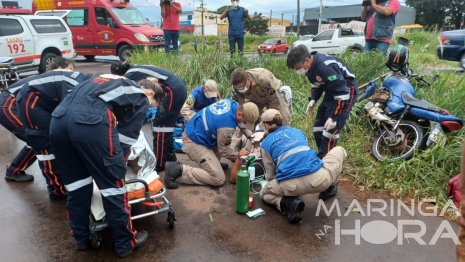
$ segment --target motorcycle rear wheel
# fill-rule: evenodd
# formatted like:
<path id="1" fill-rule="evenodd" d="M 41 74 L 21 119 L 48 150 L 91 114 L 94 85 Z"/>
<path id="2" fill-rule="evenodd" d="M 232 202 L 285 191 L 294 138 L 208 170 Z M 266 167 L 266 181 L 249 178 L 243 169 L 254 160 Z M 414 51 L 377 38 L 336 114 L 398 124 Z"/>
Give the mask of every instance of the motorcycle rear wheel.
<path id="1" fill-rule="evenodd" d="M 423 128 L 415 122 L 411 121 L 402 121 L 398 127 L 404 134 L 404 140 L 394 146 L 387 145 L 387 144 L 383 139 L 389 135 L 385 130 L 381 132 L 381 134 L 375 138 L 375 140 L 372 146 L 372 152 L 375 158 L 379 161 L 386 161 L 391 162 L 410 159 L 415 153 L 418 150 L 423 138 L 424 134 Z"/>

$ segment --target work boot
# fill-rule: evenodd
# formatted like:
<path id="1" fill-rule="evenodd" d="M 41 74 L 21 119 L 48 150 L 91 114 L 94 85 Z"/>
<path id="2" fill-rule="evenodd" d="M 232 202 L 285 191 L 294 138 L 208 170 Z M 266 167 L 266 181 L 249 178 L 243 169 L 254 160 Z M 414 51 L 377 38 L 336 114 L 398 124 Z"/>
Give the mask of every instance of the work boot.
<path id="1" fill-rule="evenodd" d="M 59 195 L 52 193 L 53 194 L 49 194 L 49 199 L 53 201 L 66 200 L 67 200 L 68 196 L 68 193 L 66 192 L 62 194 L 59 194 Z"/>
<path id="2" fill-rule="evenodd" d="M 19 172 L 18 174 L 14 174 L 8 171 L 8 169 L 7 168 L 5 176 L 5 180 L 9 181 L 22 182 L 30 181 L 34 180 L 34 177 L 31 175 L 27 174 L 23 171 Z"/>
<path id="3" fill-rule="evenodd" d="M 134 248 L 132 249 L 131 249 L 125 253 L 121 254 L 116 254 L 117 257 L 122 258 L 129 256 L 133 251 L 134 250 L 140 247 L 144 244 L 145 244 L 148 238 L 148 234 L 146 231 L 142 230 L 143 231 L 138 231 L 136 235 Z"/>
<path id="4" fill-rule="evenodd" d="M 229 168 L 228 164 L 224 163 L 220 163 L 223 171 L 230 169 Z"/>
<path id="5" fill-rule="evenodd" d="M 167 162 L 166 165 L 166 170 L 164 179 L 165 185 L 166 186 L 171 189 L 174 189 L 178 187 L 178 182 L 177 184 L 176 180 L 181 177 L 183 170 L 182 164 L 180 162 L 176 161 L 177 162 Z"/>
<path id="6" fill-rule="evenodd" d="M 90 246 L 90 242 L 88 239 L 82 243 L 77 243 L 77 250 L 82 251 L 87 250 Z"/>
<path id="7" fill-rule="evenodd" d="M 283 213 L 287 212 L 288 218 L 288 222 L 292 224 L 296 223 L 300 221 L 301 221 L 301 214 L 305 208 L 305 204 L 302 200 L 297 197 L 284 196 L 281 200 L 280 204 L 281 210 Z"/>
<path id="8" fill-rule="evenodd" d="M 319 193 L 319 199 L 325 201 L 333 197 L 337 194 L 337 185 L 333 185 L 335 186 L 331 186 L 326 190 L 324 191 Z"/>

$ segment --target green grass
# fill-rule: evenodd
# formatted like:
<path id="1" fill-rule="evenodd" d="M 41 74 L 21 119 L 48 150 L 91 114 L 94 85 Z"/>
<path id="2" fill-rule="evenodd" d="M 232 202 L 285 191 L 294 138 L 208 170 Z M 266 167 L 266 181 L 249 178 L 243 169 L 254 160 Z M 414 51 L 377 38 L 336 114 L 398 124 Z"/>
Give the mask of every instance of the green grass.
<path id="1" fill-rule="evenodd" d="M 357 103 L 351 113 L 351 117 L 341 135 L 339 145 L 345 147 L 349 155 L 344 175 L 352 177 L 355 184 L 374 190 L 385 191 L 402 198 L 412 198 L 420 200 L 426 197 L 437 198 L 440 207 L 447 201 L 446 191 L 447 181 L 460 171 L 460 160 L 461 146 L 465 132 L 461 130 L 448 136 L 447 146 L 430 149 L 416 155 L 411 160 L 392 163 L 377 162 L 371 155 L 371 147 L 374 137 L 362 113 L 363 103 Z M 207 79 L 211 78 L 218 82 L 220 91 L 223 97 L 230 97 L 231 93 L 229 78 L 232 71 L 236 68 L 241 67 L 246 69 L 260 67 L 267 68 L 278 78 L 282 80 L 284 85 L 289 85 L 293 90 L 293 106 L 292 125 L 306 132 L 311 146 L 315 147 L 312 131 L 313 119 L 306 118 L 304 112 L 307 105 L 310 88 L 308 80 L 304 77 L 298 76 L 294 71 L 286 68 L 286 57 L 263 56 L 250 58 L 235 55 L 230 58 L 222 54 L 213 52 L 208 52 L 190 57 L 153 53 L 149 54 L 137 53 L 132 58 L 132 63 L 156 65 L 170 70 L 184 80 L 189 89 L 199 86 Z M 435 51 L 437 34 L 431 33 L 417 33 L 406 36 L 415 43 L 409 47 L 411 52 L 410 63 L 413 70 L 418 73 L 426 72 L 426 79 L 432 82 L 432 72 L 439 75 L 439 79 L 431 87 L 418 83 L 413 83 L 417 91 L 417 97 L 428 101 L 446 109 L 465 120 L 465 81 L 463 77 L 450 72 L 440 71 L 435 73 L 426 63 L 436 62 Z M 389 71 L 384 65 L 385 56 L 375 53 L 354 55 L 350 53 L 346 53 L 340 56 L 356 74 L 358 86 Z M 252 43 L 266 38 L 246 38 L 247 43 Z"/>

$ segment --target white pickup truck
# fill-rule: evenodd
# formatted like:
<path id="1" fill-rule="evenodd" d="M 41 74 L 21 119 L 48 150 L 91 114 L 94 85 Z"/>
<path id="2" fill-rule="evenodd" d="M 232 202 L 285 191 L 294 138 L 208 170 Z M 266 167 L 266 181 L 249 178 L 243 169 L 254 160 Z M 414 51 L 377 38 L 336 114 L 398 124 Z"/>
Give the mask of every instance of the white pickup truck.
<path id="1" fill-rule="evenodd" d="M 299 42 L 307 47 L 310 53 L 316 51 L 323 54 L 340 54 L 348 49 L 356 51 L 363 51 L 363 47 L 365 42 L 365 36 L 355 35 L 351 29 L 343 29 L 339 28 L 339 29 L 328 30 L 324 31 L 310 39 L 306 40 L 300 41 Z"/>
<path id="2" fill-rule="evenodd" d="M 0 57 L 9 57 L 13 58 L 12 66 L 15 66 L 17 72 L 37 70 L 41 73 L 45 72 L 50 61 L 57 56 L 62 56 L 70 59 L 76 57 L 76 53 L 73 47 L 72 34 L 67 24 L 60 17 L 48 16 L 16 15 L 10 16 L 0 15 Z"/>

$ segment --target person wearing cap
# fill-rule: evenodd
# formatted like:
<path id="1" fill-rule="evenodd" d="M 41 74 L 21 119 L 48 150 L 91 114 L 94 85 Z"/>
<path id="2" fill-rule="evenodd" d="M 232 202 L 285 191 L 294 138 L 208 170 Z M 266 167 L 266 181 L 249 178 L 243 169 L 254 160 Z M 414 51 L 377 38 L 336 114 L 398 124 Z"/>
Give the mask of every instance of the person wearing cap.
<path id="1" fill-rule="evenodd" d="M 266 69 L 262 68 L 257 68 L 246 70 L 238 68 L 231 73 L 232 94 L 232 98 L 240 104 L 247 102 L 253 102 L 258 106 L 260 113 L 263 113 L 264 108 L 279 110 L 283 118 L 283 125 L 290 126 L 290 113 L 289 111 L 290 99 L 287 99 L 285 94 L 282 88 L 290 90 L 290 88 L 282 86 L 282 82 L 273 75 L 273 73 Z M 237 150 L 241 140 L 240 132 L 236 131 L 232 144 L 232 147 Z M 251 132 L 248 132 L 245 137 L 250 138 Z"/>
<path id="2" fill-rule="evenodd" d="M 265 177 L 268 182 L 261 191 L 260 196 L 266 203 L 273 205 L 282 213 L 287 215 L 288 223 L 296 223 L 301 221 L 301 214 L 305 207 L 305 203 L 298 197 L 306 194 L 319 193 L 319 199 L 324 201 L 333 197 L 337 194 L 337 184 L 340 178 L 347 155 L 346 150 L 339 146 L 330 150 L 322 160 L 317 156 L 316 151 L 311 149 L 308 144 L 306 136 L 301 130 L 292 127 L 282 126 L 282 118 L 280 112 L 274 109 L 270 109 L 261 114 L 262 124 L 265 128 L 265 132 L 263 140 L 261 144 L 261 153 L 266 173 Z"/>
<path id="3" fill-rule="evenodd" d="M 254 124 L 257 120 L 259 115 L 258 107 L 253 103 L 246 103 L 239 105 L 235 100 L 228 98 L 219 101 L 201 110 L 189 121 L 183 134 L 183 145 L 182 149 L 188 156 L 192 160 L 196 162 L 199 167 L 193 167 L 188 165 L 184 165 L 179 162 L 167 162 L 164 181 L 166 187 L 173 189 L 178 187 L 178 183 L 196 185 L 222 186 L 225 181 L 225 174 L 223 170 L 227 168 L 223 167 L 219 160 L 222 157 L 234 161 L 237 154 L 230 146 L 231 140 L 234 132 L 237 126 L 243 132 L 253 130 Z"/>
<path id="4" fill-rule="evenodd" d="M 210 79 L 205 82 L 205 85 L 194 88 L 189 95 L 181 110 L 181 114 L 184 118 L 187 123 L 197 112 L 206 107 L 216 102 L 220 99 L 219 93 L 217 87 L 217 83 L 213 80 Z"/>

